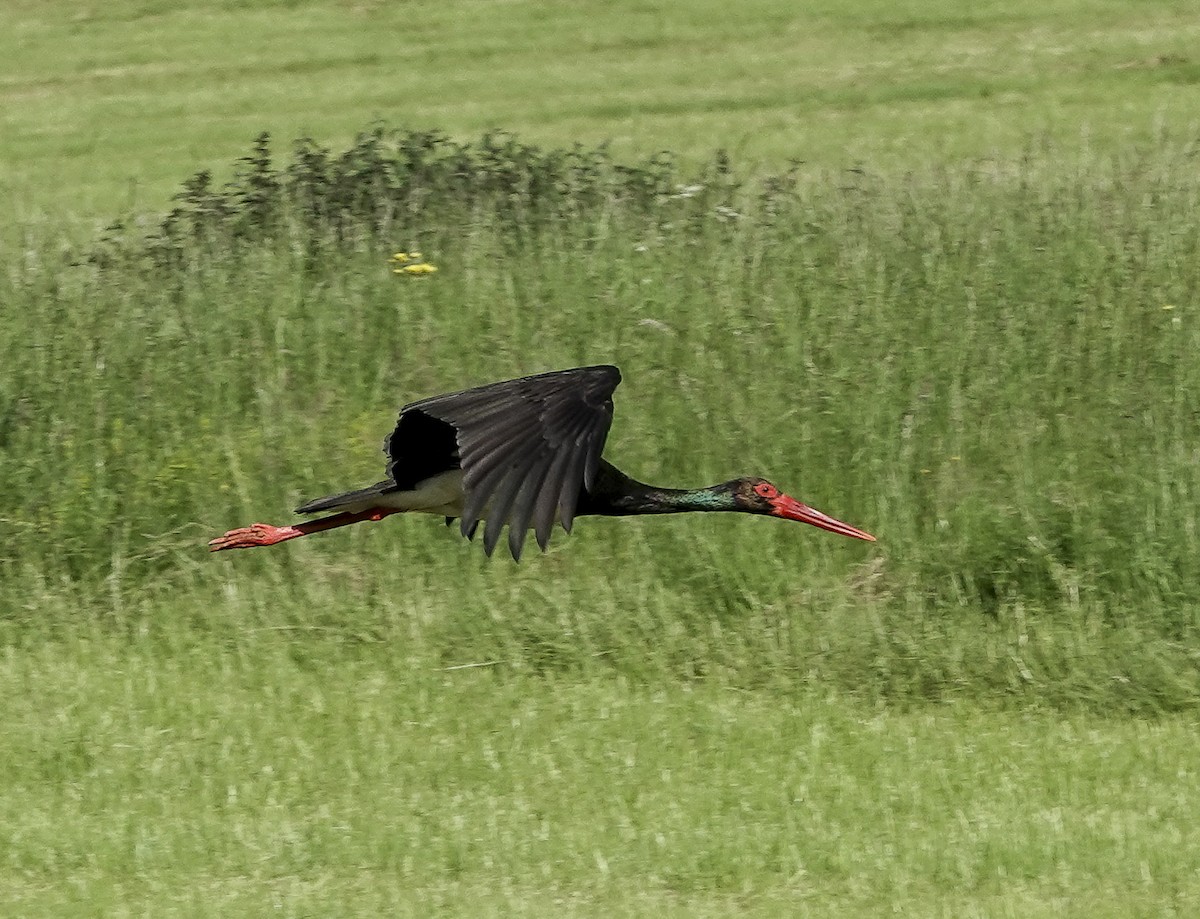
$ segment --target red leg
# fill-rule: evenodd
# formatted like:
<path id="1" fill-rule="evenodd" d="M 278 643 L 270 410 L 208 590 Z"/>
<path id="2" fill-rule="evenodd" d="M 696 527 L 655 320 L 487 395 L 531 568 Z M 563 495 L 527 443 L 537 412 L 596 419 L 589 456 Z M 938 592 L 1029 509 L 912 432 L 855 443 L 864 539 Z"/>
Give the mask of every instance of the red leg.
<path id="1" fill-rule="evenodd" d="M 267 546 L 314 533 L 336 528 L 367 520 L 376 521 L 399 511 L 386 508 L 372 508 L 358 513 L 343 513 L 320 519 L 283 527 L 260 523 L 229 531 L 208 543 L 210 551 Z"/>

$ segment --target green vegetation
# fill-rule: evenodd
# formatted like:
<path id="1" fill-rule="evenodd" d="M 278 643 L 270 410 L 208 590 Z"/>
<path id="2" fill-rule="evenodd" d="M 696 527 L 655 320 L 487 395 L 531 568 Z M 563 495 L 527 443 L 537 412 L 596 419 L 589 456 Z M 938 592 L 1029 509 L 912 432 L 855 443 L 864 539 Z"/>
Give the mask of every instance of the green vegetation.
<path id="1" fill-rule="evenodd" d="M 568 669 L 599 653 L 618 671 L 685 678 L 719 671 L 739 685 L 814 683 L 874 700 L 1010 696 L 1138 711 L 1192 708 L 1200 685 L 1192 656 L 1200 575 L 1192 510 L 1198 481 L 1191 443 L 1200 379 L 1196 363 L 1197 191 L 1186 154 L 1166 144 L 1123 160 L 1077 161 L 1067 174 L 1043 151 L 1008 166 L 968 165 L 886 180 L 860 173 L 825 182 L 740 186 L 722 162 L 689 179 L 661 163 L 621 168 L 598 153 L 547 154 L 498 137 L 464 148 L 434 136 L 371 133 L 341 157 L 305 145 L 285 168 L 272 167 L 265 143 L 239 167 L 239 184 L 223 191 L 195 179 L 160 230 L 119 233 L 54 272 L 37 260 L 13 281 L 4 429 L 12 463 L 2 473 L 13 519 L 0 546 L 5 575 L 19 583 L 105 583 L 102 602 L 118 611 L 146 590 L 224 590 L 230 578 L 265 577 L 328 626 L 397 635 L 388 603 L 330 611 L 325 599 L 350 569 L 367 593 L 434 604 L 428 651 L 440 664 L 500 659 Z M 425 517 L 323 536 L 281 551 L 213 560 L 196 553 L 206 534 L 294 507 L 302 498 L 375 478 L 398 401 L 517 373 L 611 359 L 628 372 L 609 452 L 638 476 L 686 486 L 762 471 L 816 505 L 879 531 L 878 549 L 756 520 L 589 521 L 547 561 L 517 568 L 490 562 Z M 394 278 L 387 257 L 396 248 L 420 248 L 442 268 L 432 279 Z M 421 586 L 446 581 L 434 602 Z M 32 462 L 50 444 L 57 462 Z M 613 560 L 626 578 L 608 581 Z"/>
<path id="2" fill-rule="evenodd" d="M 1163 125 L 1194 129 L 1200 122 L 1200 23 L 1193 0 L 978 0 L 968 6 L 943 0 L 768 0 L 609 1 L 602 12 L 576 0 L 433 0 L 314 2 L 111 0 L 100 5 L 8 0 L 0 11 L 0 188 L 22 224 L 72 213 L 104 221 L 118 211 L 161 211 L 182 177 L 199 168 L 222 169 L 263 129 L 282 139 L 308 134 L 344 146 L 370 119 L 469 137 L 500 127 L 544 147 L 610 142 L 623 158 L 669 149 L 698 165 L 718 146 L 731 150 L 739 163 L 772 172 L 791 159 L 839 168 L 861 161 L 876 170 L 967 156 L 1017 153 L 1031 135 L 1107 151 L 1150 140 Z"/>
<path id="3" fill-rule="evenodd" d="M 948 17 L 937 2 L 819 8 L 803 29 L 783 6 L 739 13 L 697 2 L 676 18 L 640 5 L 632 33 L 567 3 L 536 31 L 533 4 L 191 7 L 112 3 L 67 27 L 33 4 L 10 4 L 20 78 L 0 77 L 3 90 L 28 100 L 0 132 L 18 221 L 0 239 L 0 621 L 2 913 L 6 915 L 835 915 L 1190 916 L 1199 906 L 1195 725 L 1200 704 L 1197 413 L 1200 397 L 1200 191 L 1189 101 L 1168 90 L 1195 78 L 1183 44 L 1198 28 L 1184 4 L 986 5 Z M 520 564 L 484 555 L 433 518 L 390 518 L 264 550 L 209 556 L 208 537 L 256 519 L 282 523 L 299 500 L 378 478 L 381 442 L 403 401 L 512 375 L 604 360 L 625 370 L 608 456 L 640 479 L 685 487 L 754 473 L 881 538 L 871 547 L 778 521 L 715 516 L 584 521 Z M 395 53 L 434 70 L 416 97 L 451 135 L 370 127 L 371 93 L 350 110 L 330 94 L 340 67 L 384 87 L 396 25 L 423 37 Z M 175 93 L 229 113 L 211 148 L 244 150 L 257 132 L 289 121 L 260 111 L 276 98 L 311 116 L 317 141 L 259 140 L 241 160 L 196 156 Z M 108 112 L 125 154 L 90 146 L 87 182 L 61 133 L 109 82 L 144 94 L 138 131 Z M 794 95 L 839 129 L 798 150 L 786 135 Z M 769 79 L 789 35 L 815 63 L 802 86 Z M 159 216 L 114 190 L 135 174 L 155 201 L 203 165 Z M 729 71 L 718 87 L 683 86 L 680 76 L 718 50 Z M 268 26 L 294 57 L 232 61 Z M 585 104 L 573 92 L 589 69 L 624 78 Z M 395 250 L 422 251 L 436 275 L 394 276 Z M 63 54 L 34 81 L 20 57 L 51 40 Z M 634 83 L 656 130 L 613 108 Z M 562 79 L 533 88 L 523 67 L 561 59 Z M 836 76 L 847 69 L 882 68 L 870 86 Z M 520 134 L 479 133 L 501 111 Z M 1148 121 L 1132 125 L 1121 107 L 1136 95 Z M 90 234 L 76 220 L 100 214 L 113 225 Z M 946 66 L 973 46 L 971 76 Z M 995 81 L 1015 108 L 997 115 Z"/>
<path id="4" fill-rule="evenodd" d="M 885 915 L 1066 917 L 1192 915 L 1200 904 L 1194 872 L 1199 857 L 1194 726 L 1178 720 L 1098 719 L 1030 712 L 995 715 L 974 706 L 872 711 L 825 700 L 736 693 L 713 685 L 647 687 L 601 675 L 537 678 L 484 669 L 437 674 L 413 669 L 402 645 L 343 645 L 320 637 L 246 629 L 231 617 L 221 638 L 199 645 L 119 642 L 93 634 L 11 652 L 1 672 L 7 746 L 0 811 L 8 840 L 0 902 L 8 915 L 567 916 Z M 174 614 L 211 620 L 212 610 L 176 603 Z"/>

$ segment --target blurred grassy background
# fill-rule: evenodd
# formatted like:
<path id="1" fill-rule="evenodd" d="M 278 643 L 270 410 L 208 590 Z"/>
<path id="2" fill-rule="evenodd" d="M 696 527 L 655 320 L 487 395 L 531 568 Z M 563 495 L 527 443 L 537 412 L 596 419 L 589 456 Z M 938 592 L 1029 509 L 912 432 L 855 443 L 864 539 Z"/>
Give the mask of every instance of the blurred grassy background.
<path id="1" fill-rule="evenodd" d="M 14 755 L 0 761 L 3 823 L 13 828 L 0 904 L 13 915 L 311 913 L 649 914 L 1156 915 L 1196 911 L 1193 730 L 1200 685 L 1197 650 L 1197 235 L 1195 15 L 1186 4 L 1071 3 L 953 9 L 930 2 L 819 8 L 631 5 L 606 17 L 572 4 L 111 5 L 64 16 L 63 7 L 9 3 L 0 35 L 4 176 L 14 218 L 1 236 L 0 325 L 0 683 Z M 281 523 L 298 500 L 377 479 L 396 407 L 412 398 L 524 373 L 605 360 L 625 371 L 608 455 L 631 475 L 681 487 L 754 473 L 881 537 L 872 547 L 768 520 L 705 517 L 587 521 L 520 565 L 491 559 L 431 519 L 391 519 L 258 552 L 209 557 L 207 537 L 258 518 Z M 375 116 L 447 129 L 470 150 L 414 133 L 352 139 Z M 540 145 L 613 140 L 611 152 L 562 155 L 475 133 L 494 124 Z M 418 246 L 441 270 L 422 281 L 392 276 L 387 256 Z M 304 130 L 334 153 L 288 146 Z M 249 151 L 262 129 L 276 131 L 273 150 Z"/>

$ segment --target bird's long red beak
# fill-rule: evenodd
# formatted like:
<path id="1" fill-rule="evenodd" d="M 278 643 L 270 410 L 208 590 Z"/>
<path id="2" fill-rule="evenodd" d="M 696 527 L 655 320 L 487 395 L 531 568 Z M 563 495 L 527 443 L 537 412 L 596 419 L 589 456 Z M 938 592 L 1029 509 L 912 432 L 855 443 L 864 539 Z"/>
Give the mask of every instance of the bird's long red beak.
<path id="1" fill-rule="evenodd" d="M 876 541 L 875 536 L 829 516 L 798 501 L 787 495 L 782 494 L 772 501 L 772 515 L 786 519 L 802 522 L 842 535 L 867 541 Z"/>

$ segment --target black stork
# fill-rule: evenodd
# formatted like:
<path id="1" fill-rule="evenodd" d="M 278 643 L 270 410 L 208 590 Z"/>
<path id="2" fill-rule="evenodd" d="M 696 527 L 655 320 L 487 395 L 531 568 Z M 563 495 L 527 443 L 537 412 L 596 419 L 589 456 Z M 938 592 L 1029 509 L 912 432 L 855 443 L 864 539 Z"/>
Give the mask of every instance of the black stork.
<path id="1" fill-rule="evenodd" d="M 414 510 L 444 516 L 448 525 L 458 517 L 462 534 L 472 539 L 481 519 L 486 519 L 482 544 L 490 556 L 506 523 L 510 552 L 518 560 L 530 525 L 542 550 L 546 549 L 556 517 L 569 533 L 575 517 L 585 515 L 623 516 L 701 511 L 725 511 L 767 515 L 806 523 L 850 537 L 874 542 L 875 537 L 799 502 L 762 478 L 746 477 L 695 490 L 659 488 L 637 482 L 600 457 L 613 417 L 613 394 L 622 377 L 615 366 L 601 365 L 534 375 L 413 402 L 401 410 L 397 426 L 383 444 L 388 461 L 386 479 L 368 487 L 310 501 L 296 509 L 301 514 L 336 511 L 334 515 L 286 527 L 259 523 L 230 531 L 208 543 L 211 551 L 266 546 L 325 530 Z"/>

